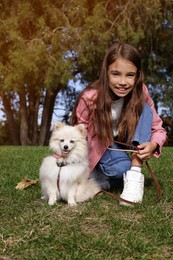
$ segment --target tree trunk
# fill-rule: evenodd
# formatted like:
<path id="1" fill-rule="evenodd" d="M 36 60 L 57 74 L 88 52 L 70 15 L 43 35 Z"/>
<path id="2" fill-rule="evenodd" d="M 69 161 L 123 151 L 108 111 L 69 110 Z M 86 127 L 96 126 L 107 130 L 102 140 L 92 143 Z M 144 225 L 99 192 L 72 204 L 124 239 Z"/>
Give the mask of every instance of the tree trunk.
<path id="1" fill-rule="evenodd" d="M 26 102 L 26 98 L 25 91 L 21 90 L 20 94 L 19 92 L 20 104 L 20 139 L 21 145 L 31 145 L 31 142 L 28 135 L 29 127 L 28 120 L 27 109 Z"/>
<path id="2" fill-rule="evenodd" d="M 49 134 L 50 127 L 52 118 L 53 112 L 56 96 L 59 90 L 59 88 L 55 88 L 53 89 L 48 89 L 46 90 L 46 94 L 45 96 L 43 109 L 41 125 L 40 129 L 39 142 L 38 144 L 41 146 L 43 145 L 47 145 L 48 144 Z"/>
<path id="3" fill-rule="evenodd" d="M 37 145 L 38 143 L 38 116 L 40 100 L 40 96 L 39 94 L 31 90 L 29 92 L 29 136 L 32 145 Z"/>
<path id="4" fill-rule="evenodd" d="M 38 117 L 40 101 L 40 97 L 37 96 L 35 103 L 34 119 L 33 122 L 33 132 L 32 141 L 32 145 L 38 145 L 38 123 L 39 125 L 38 121 Z"/>
<path id="5" fill-rule="evenodd" d="M 7 119 L 7 123 L 9 130 L 13 146 L 14 145 L 20 145 L 19 134 L 14 117 L 13 110 L 12 111 L 11 106 L 10 97 L 1 91 L 2 102 L 3 102 L 5 112 Z"/>

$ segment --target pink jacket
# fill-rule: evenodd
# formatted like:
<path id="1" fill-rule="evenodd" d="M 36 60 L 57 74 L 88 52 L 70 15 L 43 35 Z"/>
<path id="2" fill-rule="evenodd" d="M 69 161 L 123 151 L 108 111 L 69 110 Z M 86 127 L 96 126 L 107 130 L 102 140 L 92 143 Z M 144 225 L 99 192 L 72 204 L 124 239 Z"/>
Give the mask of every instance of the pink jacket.
<path id="1" fill-rule="evenodd" d="M 80 100 L 77 108 L 76 113 L 78 120 L 77 124 L 84 123 L 87 129 L 89 151 L 89 155 L 90 169 L 92 171 L 100 159 L 107 148 L 104 144 L 100 142 L 95 133 L 94 130 L 93 123 L 92 125 L 90 114 L 87 108 L 87 104 L 89 103 L 89 100 L 93 100 L 95 99 L 97 94 L 97 90 L 89 90 L 84 93 Z M 153 115 L 153 119 L 151 136 L 151 140 L 152 142 L 156 142 L 159 146 L 159 150 L 154 153 L 155 158 L 160 156 L 162 147 L 166 139 L 166 132 L 164 128 L 162 126 L 162 121 L 160 117 L 158 115 L 154 107 L 154 103 L 149 94 L 147 87 L 143 84 L 143 89 L 144 93 L 145 101 L 152 109 Z"/>

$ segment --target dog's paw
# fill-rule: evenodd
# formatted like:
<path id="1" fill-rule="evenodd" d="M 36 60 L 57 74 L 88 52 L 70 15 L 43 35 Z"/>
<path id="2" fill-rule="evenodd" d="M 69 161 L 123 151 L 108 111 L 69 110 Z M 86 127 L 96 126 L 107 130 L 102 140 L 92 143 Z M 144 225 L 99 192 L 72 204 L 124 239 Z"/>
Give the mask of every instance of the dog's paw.
<path id="1" fill-rule="evenodd" d="M 77 203 L 74 201 L 68 201 L 68 206 L 71 207 L 77 206 Z"/>
<path id="2" fill-rule="evenodd" d="M 56 203 L 56 199 L 54 198 L 49 198 L 48 203 L 50 206 L 54 205 Z"/>
<path id="3" fill-rule="evenodd" d="M 41 196 L 41 200 L 47 200 L 47 197 L 45 196 Z"/>

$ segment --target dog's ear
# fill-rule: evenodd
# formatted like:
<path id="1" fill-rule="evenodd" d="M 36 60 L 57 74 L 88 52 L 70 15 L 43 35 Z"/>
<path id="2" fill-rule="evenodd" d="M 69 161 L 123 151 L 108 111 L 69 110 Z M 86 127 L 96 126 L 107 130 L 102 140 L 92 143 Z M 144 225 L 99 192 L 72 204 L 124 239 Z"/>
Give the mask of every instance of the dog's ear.
<path id="1" fill-rule="evenodd" d="M 86 137 L 87 135 L 87 130 L 84 124 L 80 124 L 75 126 L 82 134 L 83 135 Z"/>
<path id="2" fill-rule="evenodd" d="M 57 130 L 58 129 L 64 126 L 64 123 L 62 122 L 55 122 L 57 123 L 53 123 L 51 126 L 51 131 Z"/>

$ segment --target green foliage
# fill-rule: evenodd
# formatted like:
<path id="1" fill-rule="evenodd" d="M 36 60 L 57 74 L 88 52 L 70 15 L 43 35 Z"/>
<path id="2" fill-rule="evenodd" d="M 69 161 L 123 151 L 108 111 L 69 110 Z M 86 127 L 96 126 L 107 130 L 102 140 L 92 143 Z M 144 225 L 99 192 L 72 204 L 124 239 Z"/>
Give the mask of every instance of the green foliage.
<path id="1" fill-rule="evenodd" d="M 161 186 L 162 196 L 160 203 L 156 203 L 156 188 L 145 166 L 143 170 L 145 175 L 145 185 L 144 202 L 140 205 L 133 207 L 121 207 L 115 198 L 104 194 L 84 203 L 80 204 L 77 207 L 69 208 L 63 201 L 51 207 L 40 199 L 40 184 L 33 185 L 25 190 L 21 191 L 15 189 L 16 185 L 24 178 L 37 179 L 40 165 L 43 158 L 50 154 L 48 147 L 10 147 L 1 146 L 0 151 L 1 162 L 0 171 L 0 205 L 1 209 L 0 228 L 0 254 L 1 258 L 14 259 L 116 259 L 120 260 L 123 259 L 172 259 L 172 241 L 173 237 L 172 216 L 173 213 L 172 202 L 173 193 L 172 188 L 173 176 L 172 178 L 173 167 L 172 160 L 173 148 L 168 148 L 164 147 L 162 157 L 159 159 L 152 158 L 149 163 L 156 175 Z"/>
<path id="2" fill-rule="evenodd" d="M 31 1 L 27 0 L 23 1 L 14 1 L 2 0 L 0 4 L 0 50 L 1 54 L 0 63 L 0 74 L 1 96 L 11 94 L 9 105 L 17 110 L 18 115 L 25 108 L 28 119 L 28 126 L 31 116 L 31 107 L 37 107 L 41 102 L 46 109 L 47 88 L 55 97 L 58 92 L 66 87 L 70 79 L 74 79 L 80 76 L 81 82 L 88 82 L 94 80 L 98 77 L 101 63 L 107 47 L 117 39 L 135 45 L 141 52 L 145 74 L 145 82 L 151 85 L 151 89 L 153 97 L 157 102 L 158 93 L 155 93 L 156 85 L 159 93 L 160 100 L 166 105 L 172 106 L 171 102 L 173 89 L 172 87 L 173 47 L 172 43 L 173 39 L 173 17 L 172 12 L 173 8 L 172 1 L 154 0 L 125 1 L 125 0 L 110 1 L 94 0 L 76 0 L 62 1 L 45 0 Z M 52 118 L 53 108 L 47 113 L 47 117 Z M 38 118 L 38 112 L 33 118 Z M 36 129 L 39 130 L 38 124 Z M 41 121 L 45 121 L 44 117 Z M 30 131 L 29 127 L 25 127 Z"/>

